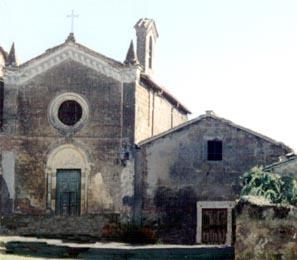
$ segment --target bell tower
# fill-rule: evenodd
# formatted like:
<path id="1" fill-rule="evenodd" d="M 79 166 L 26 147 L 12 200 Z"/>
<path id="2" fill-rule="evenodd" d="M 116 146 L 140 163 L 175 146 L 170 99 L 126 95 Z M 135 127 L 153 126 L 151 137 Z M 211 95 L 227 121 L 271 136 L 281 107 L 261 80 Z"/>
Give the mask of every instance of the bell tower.
<path id="1" fill-rule="evenodd" d="M 137 43 L 137 57 L 139 61 L 143 68 L 144 73 L 150 75 L 154 74 L 153 73 L 154 57 L 155 48 L 155 44 L 158 37 L 159 36 L 157 30 L 154 20 L 146 18 L 142 18 L 136 23 L 134 27 L 136 31 Z"/>

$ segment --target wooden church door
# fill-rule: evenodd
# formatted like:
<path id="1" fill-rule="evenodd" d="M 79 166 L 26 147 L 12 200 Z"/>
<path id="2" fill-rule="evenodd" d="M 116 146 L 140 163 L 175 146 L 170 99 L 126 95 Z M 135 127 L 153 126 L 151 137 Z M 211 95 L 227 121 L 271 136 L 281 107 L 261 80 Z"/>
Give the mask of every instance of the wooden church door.
<path id="1" fill-rule="evenodd" d="M 80 202 L 81 178 L 81 174 L 80 170 L 72 169 L 61 169 L 57 171 L 57 177 L 56 182 L 57 180 L 56 191 L 56 214 L 66 216 L 76 216 L 80 214 Z"/>

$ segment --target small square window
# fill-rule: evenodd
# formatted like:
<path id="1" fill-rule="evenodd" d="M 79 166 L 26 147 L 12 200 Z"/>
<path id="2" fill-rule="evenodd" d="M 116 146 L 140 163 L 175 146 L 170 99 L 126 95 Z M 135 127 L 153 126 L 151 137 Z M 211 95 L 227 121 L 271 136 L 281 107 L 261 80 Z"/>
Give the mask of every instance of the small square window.
<path id="1" fill-rule="evenodd" d="M 218 161 L 222 160 L 222 141 L 218 140 L 212 140 L 208 141 L 208 160 L 213 161 Z"/>

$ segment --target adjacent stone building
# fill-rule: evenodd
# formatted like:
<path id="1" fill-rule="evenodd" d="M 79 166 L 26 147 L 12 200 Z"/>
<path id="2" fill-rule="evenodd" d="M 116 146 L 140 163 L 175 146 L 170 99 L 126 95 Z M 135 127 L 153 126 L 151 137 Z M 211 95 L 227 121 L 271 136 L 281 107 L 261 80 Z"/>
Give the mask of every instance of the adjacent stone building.
<path id="1" fill-rule="evenodd" d="M 232 210 L 241 190 L 240 177 L 244 172 L 257 165 L 265 165 L 278 160 L 278 157 L 291 151 L 291 149 L 283 144 L 217 116 L 209 110 L 206 114 L 187 122 L 156 136 L 140 142 L 137 154 L 137 160 L 135 190 L 135 214 L 140 217 L 144 223 L 153 223 L 158 226 L 159 233 L 164 241 L 172 243 L 195 243 L 232 244 Z"/>
<path id="2" fill-rule="evenodd" d="M 282 156 L 281 156 L 278 161 L 271 164 L 265 166 L 264 170 L 267 171 L 276 173 L 282 176 L 288 176 L 292 177 L 297 178 L 297 156 L 293 153 Z"/>
<path id="3" fill-rule="evenodd" d="M 124 63 L 115 61 L 76 42 L 72 32 L 65 42 L 22 64 L 18 65 L 14 44 L 8 54 L 0 47 L 0 120 L 1 124 L 0 141 L 1 162 L 0 167 L 0 199 L 1 225 L 5 225 L 22 234 L 51 233 L 99 235 L 105 221 L 131 221 L 132 217 L 140 223 L 154 229 L 163 242 L 178 243 L 206 243 L 232 244 L 232 209 L 240 191 L 240 175 L 255 165 L 267 165 L 277 160 L 279 156 L 289 153 L 291 149 L 283 144 L 219 117 L 210 112 L 188 122 L 189 110 L 168 92 L 153 80 L 153 67 L 155 47 L 158 36 L 155 21 L 148 19 L 141 19 L 135 24 L 137 43 L 136 53 L 131 41 Z"/>

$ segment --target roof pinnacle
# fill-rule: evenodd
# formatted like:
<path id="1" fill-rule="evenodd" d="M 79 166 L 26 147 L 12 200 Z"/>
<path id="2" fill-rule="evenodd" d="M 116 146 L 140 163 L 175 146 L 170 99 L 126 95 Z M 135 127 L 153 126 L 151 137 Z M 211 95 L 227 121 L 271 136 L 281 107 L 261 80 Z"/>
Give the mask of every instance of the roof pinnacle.
<path id="1" fill-rule="evenodd" d="M 131 40 L 129 48 L 127 53 L 126 58 L 124 62 L 124 64 L 130 65 L 134 65 L 139 64 L 134 48 L 133 40 Z"/>
<path id="2" fill-rule="evenodd" d="M 73 32 L 71 32 L 68 36 L 66 40 L 64 41 L 67 42 L 74 42 L 75 43 L 76 42 L 75 37 Z"/>
<path id="3" fill-rule="evenodd" d="M 15 52 L 15 46 L 14 41 L 11 47 L 10 51 L 7 57 L 6 65 L 9 66 L 18 66 L 18 64 Z"/>

